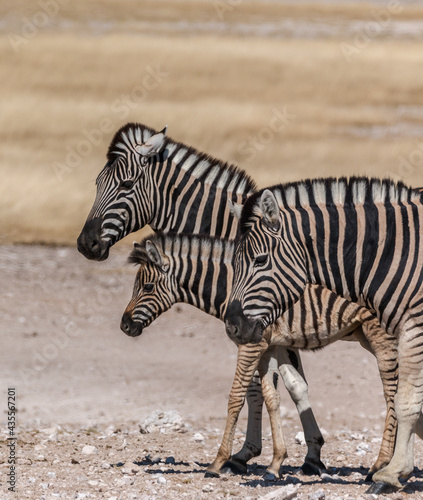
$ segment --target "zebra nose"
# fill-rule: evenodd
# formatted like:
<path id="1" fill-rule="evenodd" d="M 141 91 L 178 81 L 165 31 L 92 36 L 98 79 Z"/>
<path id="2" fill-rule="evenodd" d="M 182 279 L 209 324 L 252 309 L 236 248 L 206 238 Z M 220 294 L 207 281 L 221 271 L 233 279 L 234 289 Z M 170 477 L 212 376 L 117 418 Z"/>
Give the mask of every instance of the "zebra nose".
<path id="1" fill-rule="evenodd" d="M 232 324 L 228 321 L 225 322 L 226 331 L 227 335 L 231 338 L 235 338 L 238 335 L 239 329 L 237 326 Z"/>
<path id="2" fill-rule="evenodd" d="M 139 336 L 142 332 L 142 327 L 141 323 L 137 322 L 134 321 L 130 312 L 125 312 L 122 318 L 120 326 L 121 329 L 126 335 L 134 337 Z"/>
<path id="3" fill-rule="evenodd" d="M 77 240 L 77 248 L 79 252 L 83 254 L 86 258 L 94 260 L 104 260 L 108 255 L 108 251 L 109 243 L 101 241 L 101 236 L 102 218 L 94 218 L 85 224 Z"/>

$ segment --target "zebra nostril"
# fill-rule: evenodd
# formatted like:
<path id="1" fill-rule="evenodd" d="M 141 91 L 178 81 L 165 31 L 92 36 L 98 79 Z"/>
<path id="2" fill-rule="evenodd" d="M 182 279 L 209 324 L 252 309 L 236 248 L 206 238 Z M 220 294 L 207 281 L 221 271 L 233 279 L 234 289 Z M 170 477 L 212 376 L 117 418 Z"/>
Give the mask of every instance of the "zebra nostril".
<path id="1" fill-rule="evenodd" d="M 93 250 L 97 250 L 99 246 L 99 244 L 97 240 L 93 240 L 91 244 L 91 249 Z"/>

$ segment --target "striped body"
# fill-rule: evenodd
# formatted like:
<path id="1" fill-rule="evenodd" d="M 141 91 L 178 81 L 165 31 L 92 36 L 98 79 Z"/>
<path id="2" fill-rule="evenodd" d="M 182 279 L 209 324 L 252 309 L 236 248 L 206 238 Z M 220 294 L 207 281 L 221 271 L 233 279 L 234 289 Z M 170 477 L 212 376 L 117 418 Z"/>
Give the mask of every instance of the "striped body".
<path id="1" fill-rule="evenodd" d="M 403 185 L 384 180 L 358 178 L 349 180 L 343 179 L 314 180 L 278 186 L 253 195 L 244 206 L 241 222 L 242 236 L 237 247 L 235 262 L 235 278 L 227 311 L 228 331 L 236 330 L 243 324 L 244 340 L 257 336 L 257 332 L 273 322 L 299 299 L 307 283 L 321 284 L 340 295 L 367 307 L 377 315 L 384 330 L 398 338 L 399 362 L 399 383 L 395 406 L 399 423 L 397 446 L 391 464 L 374 475 L 376 480 L 399 487 L 398 478 L 407 476 L 413 468 L 412 459 L 413 441 L 410 437 L 420 412 L 423 398 L 423 252 L 420 238 L 423 222 L 423 207 L 421 194 Z"/>
<path id="2" fill-rule="evenodd" d="M 227 303 L 233 279 L 233 265 L 234 245 L 233 241 L 197 236 L 159 234 L 135 245 L 129 261 L 140 265 L 135 282 L 132 298 L 125 311 L 121 326 L 124 332 L 132 336 L 140 335 L 147 326 L 176 302 L 188 303 L 222 320 L 225 316 Z M 296 304 L 264 332 L 262 343 L 243 346 L 239 350 L 236 374 L 229 404 L 229 415 L 238 415 L 244 401 L 246 389 L 256 368 L 266 376 L 267 370 L 258 364 L 264 354 L 263 364 L 269 363 L 268 357 L 273 347 L 278 346 L 306 349 L 321 348 L 337 340 L 353 335 L 370 349 L 377 357 L 383 383 L 388 412 L 383 444 L 375 469 L 388 462 L 392 455 L 396 424 L 393 408 L 393 399 L 396 389 L 397 376 L 396 337 L 390 337 L 382 331 L 377 320 L 368 310 L 342 298 L 325 288 L 310 284 Z M 216 473 L 228 457 L 227 450 L 236 421 L 232 418 L 232 423 L 228 423 L 228 432 L 223 441 L 222 457 L 213 464 L 212 469 Z M 275 468 L 277 474 L 281 462 Z M 278 350 L 273 355 L 278 358 Z M 387 341 L 380 343 L 382 337 Z M 272 428 L 279 428 L 275 423 Z"/>

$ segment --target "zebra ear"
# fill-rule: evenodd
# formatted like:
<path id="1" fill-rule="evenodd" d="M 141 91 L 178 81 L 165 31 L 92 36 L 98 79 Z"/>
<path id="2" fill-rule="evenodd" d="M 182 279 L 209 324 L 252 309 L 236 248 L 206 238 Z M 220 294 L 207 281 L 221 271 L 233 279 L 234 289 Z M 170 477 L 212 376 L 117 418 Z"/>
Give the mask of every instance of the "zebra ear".
<path id="1" fill-rule="evenodd" d="M 164 271 L 167 271 L 169 267 L 169 259 L 151 240 L 147 240 L 145 246 L 148 257 L 152 263 Z"/>
<path id="2" fill-rule="evenodd" d="M 231 214 L 236 218 L 234 219 L 240 220 L 241 218 L 241 216 L 243 205 L 239 203 L 235 203 L 231 200 L 228 198 L 229 209 Z"/>
<path id="3" fill-rule="evenodd" d="M 150 137 L 144 144 L 136 145 L 135 149 L 139 155 L 146 157 L 150 157 L 155 155 L 159 153 L 163 147 L 166 135 L 167 129 L 167 124 L 162 131 Z"/>
<path id="4" fill-rule="evenodd" d="M 261 210 L 263 214 L 264 221 L 268 227 L 274 231 L 279 231 L 281 226 L 281 222 L 279 206 L 275 197 L 270 190 L 265 190 L 261 196 L 260 205 Z"/>

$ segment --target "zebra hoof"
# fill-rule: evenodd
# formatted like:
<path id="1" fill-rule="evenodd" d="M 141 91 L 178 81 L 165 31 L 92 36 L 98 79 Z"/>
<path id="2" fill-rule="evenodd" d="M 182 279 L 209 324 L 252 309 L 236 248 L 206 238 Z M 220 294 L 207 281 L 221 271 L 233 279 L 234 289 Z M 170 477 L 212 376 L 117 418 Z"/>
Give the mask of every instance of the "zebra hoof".
<path id="1" fill-rule="evenodd" d="M 204 475 L 205 478 L 219 478 L 220 476 L 220 474 L 216 472 L 210 471 L 207 470 Z"/>
<path id="2" fill-rule="evenodd" d="M 325 465 L 321 462 L 319 461 L 317 464 L 308 462 L 306 462 L 302 465 L 301 469 L 304 475 L 313 476 L 311 475 L 316 475 L 320 476 L 326 469 Z"/>
<path id="3" fill-rule="evenodd" d="M 222 468 L 221 472 L 225 474 L 229 473 L 230 474 L 242 475 L 247 473 L 247 465 L 244 463 L 233 460 L 228 460 L 224 465 Z"/>
<path id="4" fill-rule="evenodd" d="M 375 482 L 367 489 L 366 494 L 387 494 L 395 492 L 399 490 L 399 488 L 391 484 L 379 481 Z"/>

